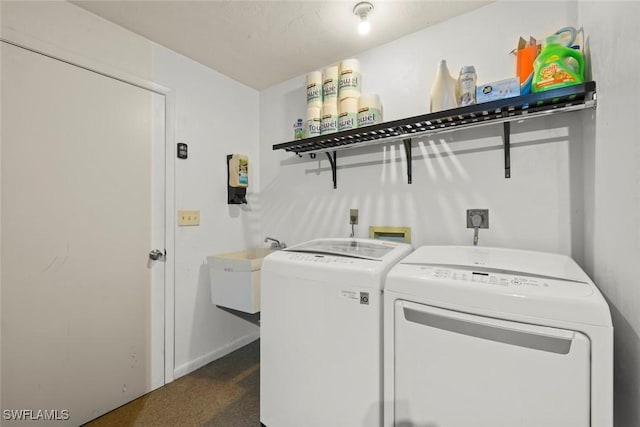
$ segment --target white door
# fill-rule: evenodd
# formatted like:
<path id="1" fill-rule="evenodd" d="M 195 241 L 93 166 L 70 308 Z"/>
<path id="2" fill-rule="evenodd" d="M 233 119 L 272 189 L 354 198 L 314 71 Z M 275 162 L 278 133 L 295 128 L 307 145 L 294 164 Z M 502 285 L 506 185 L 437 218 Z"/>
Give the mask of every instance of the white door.
<path id="1" fill-rule="evenodd" d="M 406 427 L 439 426 L 448 427 L 590 427 L 590 341 L 586 336 L 578 332 L 525 324 L 472 315 L 404 301 L 395 301 L 395 330 L 394 397 L 395 414 L 394 425 Z"/>
<path id="2" fill-rule="evenodd" d="M 1 230 L 2 234 L 2 409 L 19 411 L 10 416 L 57 418 L 56 425 L 78 425 L 107 412 L 159 386 L 157 374 L 151 372 L 152 349 L 164 349 L 152 335 L 152 318 L 161 319 L 150 303 L 163 288 L 164 262 L 148 260 L 150 249 L 164 249 L 164 201 L 158 199 L 164 197 L 164 96 L 151 91 L 2 42 Z M 2 425 L 11 424 L 4 411 Z M 157 287 L 152 289 L 152 276 Z"/>

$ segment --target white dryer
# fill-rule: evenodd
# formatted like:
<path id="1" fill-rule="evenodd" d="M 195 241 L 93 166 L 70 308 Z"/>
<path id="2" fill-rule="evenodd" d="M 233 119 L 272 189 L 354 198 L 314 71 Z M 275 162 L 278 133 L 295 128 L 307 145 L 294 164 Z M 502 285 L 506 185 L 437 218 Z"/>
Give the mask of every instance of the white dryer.
<path id="1" fill-rule="evenodd" d="M 432 246 L 419 248 L 395 266 L 387 276 L 384 297 L 384 364 L 385 426 L 494 427 L 611 427 L 613 422 L 613 330 L 609 309 L 597 287 L 570 257 L 539 252 L 477 247 Z"/>
<path id="2" fill-rule="evenodd" d="M 413 250 L 408 244 L 365 239 L 336 239 L 315 240 L 271 254 L 264 259 L 261 271 L 261 368 L 260 401 L 261 423 L 268 427 L 373 427 L 382 425 L 382 288 L 386 274 L 393 265 Z"/>

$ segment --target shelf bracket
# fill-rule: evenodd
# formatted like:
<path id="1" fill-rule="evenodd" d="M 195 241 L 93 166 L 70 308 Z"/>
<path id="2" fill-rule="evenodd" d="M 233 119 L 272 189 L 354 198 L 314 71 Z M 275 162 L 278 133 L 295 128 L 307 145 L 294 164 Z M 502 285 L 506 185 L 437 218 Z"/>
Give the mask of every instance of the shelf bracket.
<path id="1" fill-rule="evenodd" d="M 337 187 L 337 178 L 336 167 L 337 169 L 336 162 L 336 151 L 331 152 L 333 153 L 326 152 L 326 154 L 329 160 L 331 166 L 333 182 L 333 188 L 336 189 Z"/>
<path id="2" fill-rule="evenodd" d="M 503 129 L 504 151 L 505 178 L 510 178 L 510 122 L 507 121 L 503 123 Z"/>
<path id="3" fill-rule="evenodd" d="M 407 176 L 408 184 L 412 184 L 412 138 L 408 138 L 403 140 L 405 151 L 407 162 Z"/>

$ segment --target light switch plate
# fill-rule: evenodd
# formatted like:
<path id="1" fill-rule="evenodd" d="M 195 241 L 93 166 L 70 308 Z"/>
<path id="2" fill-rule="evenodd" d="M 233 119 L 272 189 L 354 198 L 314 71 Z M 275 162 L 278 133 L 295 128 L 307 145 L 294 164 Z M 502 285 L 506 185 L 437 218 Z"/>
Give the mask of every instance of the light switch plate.
<path id="1" fill-rule="evenodd" d="M 178 226 L 200 226 L 200 214 L 199 210 L 179 210 L 178 213 Z"/>

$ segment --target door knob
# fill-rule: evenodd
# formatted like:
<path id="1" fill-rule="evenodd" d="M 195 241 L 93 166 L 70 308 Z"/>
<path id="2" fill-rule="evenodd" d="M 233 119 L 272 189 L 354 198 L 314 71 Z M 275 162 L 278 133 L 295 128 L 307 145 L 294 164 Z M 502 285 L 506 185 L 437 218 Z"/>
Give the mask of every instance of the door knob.
<path id="1" fill-rule="evenodd" d="M 149 258 L 152 260 L 158 260 L 164 257 L 166 253 L 158 249 L 155 249 L 149 252 Z"/>

